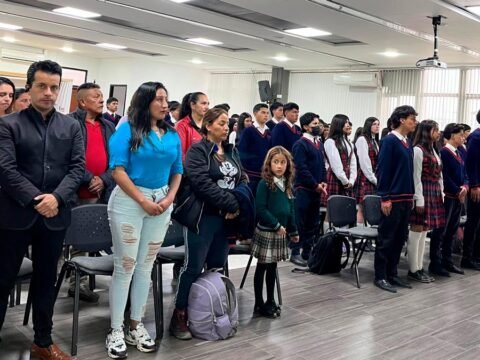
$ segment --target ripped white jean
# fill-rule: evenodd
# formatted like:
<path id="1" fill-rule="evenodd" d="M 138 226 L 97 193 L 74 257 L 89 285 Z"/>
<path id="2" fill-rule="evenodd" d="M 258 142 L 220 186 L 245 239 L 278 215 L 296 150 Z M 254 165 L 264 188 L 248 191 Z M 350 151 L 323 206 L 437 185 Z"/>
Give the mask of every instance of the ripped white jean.
<path id="1" fill-rule="evenodd" d="M 114 262 L 114 270 L 110 292 L 111 329 L 121 329 L 130 286 L 131 282 L 131 292 L 130 296 L 131 308 L 130 320 L 141 321 L 144 314 L 151 281 L 151 273 L 156 256 L 163 241 L 170 222 L 172 205 L 159 216 L 149 216 L 138 203 L 126 194 L 118 185 L 113 191 L 108 204 L 108 211 L 113 244 Z M 150 189 L 137 187 L 146 197 L 157 201 L 167 195 L 168 185 L 158 189 Z"/>

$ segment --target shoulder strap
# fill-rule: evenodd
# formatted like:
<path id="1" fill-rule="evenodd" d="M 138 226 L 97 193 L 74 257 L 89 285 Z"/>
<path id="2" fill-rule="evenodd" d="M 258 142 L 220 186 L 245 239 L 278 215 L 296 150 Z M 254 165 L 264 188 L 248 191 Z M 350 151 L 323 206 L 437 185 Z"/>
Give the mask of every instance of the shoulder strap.
<path id="1" fill-rule="evenodd" d="M 232 281 L 227 277 L 222 275 L 221 278 L 225 285 L 228 303 L 227 304 L 227 311 L 229 316 L 233 315 L 234 311 L 237 307 L 237 303 L 236 292 L 235 287 Z"/>

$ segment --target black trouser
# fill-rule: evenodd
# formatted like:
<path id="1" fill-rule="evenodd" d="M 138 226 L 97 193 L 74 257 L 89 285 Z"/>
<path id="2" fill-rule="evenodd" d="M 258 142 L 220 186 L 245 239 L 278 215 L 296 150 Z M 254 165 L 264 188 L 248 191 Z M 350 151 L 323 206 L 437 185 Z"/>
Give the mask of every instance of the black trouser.
<path id="1" fill-rule="evenodd" d="M 204 215 L 201 220 L 199 226 L 199 235 L 189 230 L 185 239 L 185 261 L 180 273 L 175 303 L 177 309 L 184 310 L 188 304 L 188 298 L 191 286 L 202 272 L 203 268 L 206 262 L 207 269 L 218 268 L 222 268 L 226 262 L 229 250 L 229 245 L 225 235 L 224 218 L 220 216 L 212 215 Z"/>
<path id="2" fill-rule="evenodd" d="M 378 238 L 375 253 L 374 265 L 375 269 L 375 279 L 378 280 L 388 279 L 397 275 L 397 267 L 400 259 L 402 248 L 408 237 L 408 226 L 412 205 L 411 201 L 405 202 L 393 202 L 391 212 L 389 216 L 382 215 L 378 229 Z"/>
<path id="3" fill-rule="evenodd" d="M 43 218 L 39 218 L 32 227 L 26 230 L 10 230 L 0 229 L 2 236 L 0 243 L 0 330 L 4 321 L 10 292 L 13 287 L 23 259 L 30 243 L 32 247 L 33 273 L 30 286 L 33 314 L 34 342 L 41 347 L 47 347 L 52 344 L 51 333 L 53 324 L 52 319 L 55 300 L 55 284 L 57 276 L 57 265 L 62 249 L 66 230 L 54 231 L 47 228 L 44 223 Z"/>
<path id="4" fill-rule="evenodd" d="M 292 255 L 296 255 L 300 254 L 300 249 L 303 248 L 303 258 L 308 259 L 315 235 L 319 232 L 320 212 L 320 194 L 300 188 L 295 191 L 295 199 L 294 206 L 295 204 L 296 221 L 299 234 L 299 242 L 297 243 L 290 242 L 289 246 L 292 251 Z"/>
<path id="5" fill-rule="evenodd" d="M 480 202 L 473 202 L 470 196 L 468 196 L 467 207 L 467 221 L 465 227 L 464 237 L 463 244 L 463 260 L 475 260 L 476 257 L 480 257 Z"/>
<path id="6" fill-rule="evenodd" d="M 446 221 L 444 229 L 434 229 L 432 232 L 430 244 L 430 259 L 433 267 L 437 267 L 443 265 L 453 265 L 452 252 L 453 240 L 460 224 L 460 219 L 462 206 L 459 200 L 445 197 L 444 202 Z"/>

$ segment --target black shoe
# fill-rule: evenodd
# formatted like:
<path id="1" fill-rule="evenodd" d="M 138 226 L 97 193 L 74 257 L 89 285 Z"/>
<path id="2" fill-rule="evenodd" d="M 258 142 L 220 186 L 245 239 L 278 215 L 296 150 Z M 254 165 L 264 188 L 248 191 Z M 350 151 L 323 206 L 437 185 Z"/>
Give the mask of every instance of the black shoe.
<path id="1" fill-rule="evenodd" d="M 475 262 L 466 259 L 462 259 L 461 263 L 461 267 L 464 268 L 480 271 L 480 265 Z"/>
<path id="2" fill-rule="evenodd" d="M 412 289 L 412 287 L 407 281 L 403 280 L 397 276 L 395 276 L 388 279 L 388 281 L 393 285 L 398 287 Z"/>
<path id="3" fill-rule="evenodd" d="M 264 307 L 264 303 L 263 302 L 259 305 L 256 304 L 258 303 L 255 303 L 253 312 L 253 316 L 256 317 L 261 316 L 260 310 L 263 305 Z"/>
<path id="4" fill-rule="evenodd" d="M 435 280 L 435 278 L 431 276 L 424 271 L 424 269 L 420 269 L 422 270 L 419 270 L 420 274 L 428 280 L 428 282 L 434 282 Z"/>
<path id="5" fill-rule="evenodd" d="M 464 275 L 464 271 L 455 265 L 453 264 L 447 264 L 449 265 L 444 265 L 445 270 L 451 273 L 454 273 Z"/>
<path id="6" fill-rule="evenodd" d="M 275 301 L 271 302 L 268 302 L 266 303 L 267 305 L 272 307 L 274 312 L 278 318 L 281 314 L 281 307 L 278 305 L 277 305 Z"/>
<path id="7" fill-rule="evenodd" d="M 296 254 L 298 255 L 291 255 L 290 258 L 290 262 L 291 262 L 296 265 L 303 267 L 307 267 L 307 261 L 304 260 L 300 254 Z"/>
<path id="8" fill-rule="evenodd" d="M 90 289 L 87 283 L 80 283 L 79 290 L 79 299 L 86 302 L 93 303 L 97 303 L 99 299 L 99 295 Z M 75 288 L 71 286 L 68 290 L 68 296 L 70 297 L 74 297 L 75 292 Z"/>
<path id="9" fill-rule="evenodd" d="M 374 280 L 374 285 L 381 289 L 392 293 L 396 293 L 397 291 L 395 287 L 386 280 L 384 279 L 380 280 Z"/>
<path id="10" fill-rule="evenodd" d="M 273 319 L 277 317 L 276 310 L 272 305 L 273 304 L 264 304 L 264 305 L 260 307 L 259 312 L 260 315 L 267 318 Z"/>
<path id="11" fill-rule="evenodd" d="M 450 277 L 450 273 L 441 266 L 439 265 L 434 265 L 430 264 L 429 267 L 429 273 L 432 274 L 439 276 L 448 277 Z"/>
<path id="12" fill-rule="evenodd" d="M 408 278 L 415 281 L 423 283 L 430 283 L 430 280 L 419 271 L 417 271 L 413 273 L 409 271 L 408 272 Z"/>

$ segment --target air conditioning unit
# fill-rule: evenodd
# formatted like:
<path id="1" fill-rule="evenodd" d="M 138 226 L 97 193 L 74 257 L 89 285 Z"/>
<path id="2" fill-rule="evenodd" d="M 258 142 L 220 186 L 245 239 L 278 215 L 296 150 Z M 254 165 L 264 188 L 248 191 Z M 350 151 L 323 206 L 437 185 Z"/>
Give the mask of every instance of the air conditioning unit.
<path id="1" fill-rule="evenodd" d="M 380 76 L 380 72 L 352 72 L 348 73 L 334 73 L 334 83 L 338 85 L 347 85 L 351 87 L 366 88 L 377 88 L 381 86 Z"/>
<path id="2" fill-rule="evenodd" d="M 45 53 L 43 49 L 31 48 L 31 51 L 12 49 L 6 48 L 2 48 L 0 54 L 1 58 L 7 60 L 26 62 L 32 63 L 38 61 L 45 60 Z"/>

